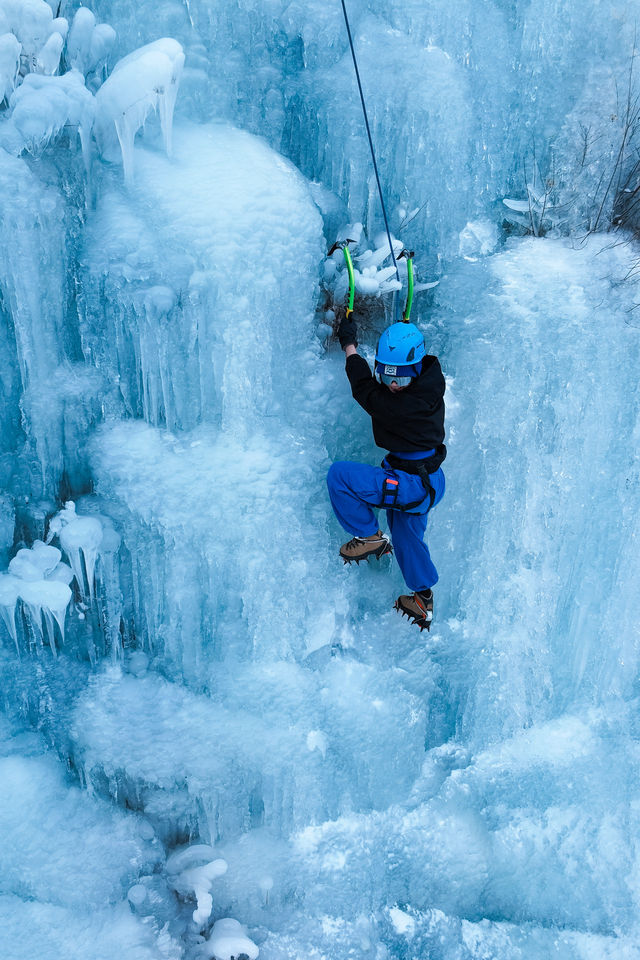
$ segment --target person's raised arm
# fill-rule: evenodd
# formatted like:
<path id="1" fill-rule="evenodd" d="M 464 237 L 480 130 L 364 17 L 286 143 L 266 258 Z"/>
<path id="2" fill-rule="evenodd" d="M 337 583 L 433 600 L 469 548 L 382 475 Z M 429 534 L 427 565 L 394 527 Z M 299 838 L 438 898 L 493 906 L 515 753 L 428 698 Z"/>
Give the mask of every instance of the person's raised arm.
<path id="1" fill-rule="evenodd" d="M 357 352 L 357 324 L 352 314 L 348 319 L 346 316 L 342 318 L 337 334 L 340 345 L 345 351 L 347 357 Z"/>

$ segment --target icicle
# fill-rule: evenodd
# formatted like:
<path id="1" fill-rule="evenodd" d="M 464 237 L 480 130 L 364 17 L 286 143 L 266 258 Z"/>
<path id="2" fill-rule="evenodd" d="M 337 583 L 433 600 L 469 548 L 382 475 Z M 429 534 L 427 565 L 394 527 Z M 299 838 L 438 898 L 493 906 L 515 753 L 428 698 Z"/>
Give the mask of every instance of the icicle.
<path id="1" fill-rule="evenodd" d="M 116 33 L 110 25 L 103 23 L 97 25 L 94 14 L 87 7 L 80 7 L 74 17 L 69 33 L 67 48 L 67 56 L 72 66 L 79 70 L 86 76 L 98 70 L 101 65 L 105 62 L 113 47 L 116 39 Z"/>
<path id="2" fill-rule="evenodd" d="M 96 559 L 103 537 L 103 529 L 99 520 L 91 517 L 77 517 L 61 529 L 59 536 L 61 545 L 68 556 L 78 585 L 83 595 L 88 594 L 91 599 L 94 594 L 94 576 Z M 86 572 L 86 580 L 83 568 L 83 558 Z"/>
<path id="3" fill-rule="evenodd" d="M 202 927 L 209 919 L 213 906 L 211 891 L 213 882 L 227 872 L 227 862 L 222 859 L 210 859 L 215 852 L 209 845 L 197 844 L 172 854 L 168 859 L 166 865 L 170 886 L 182 897 L 196 896 L 197 906 L 192 918 L 198 927 Z"/>
<path id="4" fill-rule="evenodd" d="M 64 626 L 66 611 L 72 596 L 70 588 L 66 585 L 57 581 L 49 581 L 41 580 L 36 582 L 30 581 L 24 581 L 19 584 L 19 595 L 26 608 L 35 629 L 40 638 L 44 641 L 42 626 L 44 616 L 46 638 L 49 642 L 52 652 L 56 654 L 54 622 L 58 623 L 62 640 L 64 641 Z"/>
<path id="5" fill-rule="evenodd" d="M 8 574 L 0 574 L 0 615 L 16 645 L 16 648 L 19 652 L 15 613 L 16 606 L 19 595 L 19 589 L 20 583 L 17 578 Z"/>
<path id="6" fill-rule="evenodd" d="M 122 618 L 123 601 L 120 586 L 118 556 L 121 540 L 120 536 L 112 528 L 105 526 L 103 530 L 103 538 L 99 555 L 99 563 L 97 567 L 97 579 L 100 584 L 100 594 L 104 597 L 105 631 L 113 661 L 122 656 L 122 644 L 120 632 L 120 626 Z"/>

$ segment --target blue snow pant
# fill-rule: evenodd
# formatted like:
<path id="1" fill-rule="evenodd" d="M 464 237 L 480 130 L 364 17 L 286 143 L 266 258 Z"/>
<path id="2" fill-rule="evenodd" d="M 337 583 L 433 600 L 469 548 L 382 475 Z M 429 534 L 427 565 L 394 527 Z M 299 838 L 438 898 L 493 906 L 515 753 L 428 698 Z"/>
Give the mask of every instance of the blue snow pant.
<path id="1" fill-rule="evenodd" d="M 383 501 L 383 485 L 386 478 L 398 480 L 398 507 L 417 501 L 426 494 L 420 477 L 388 467 L 374 467 L 356 462 L 337 461 L 328 470 L 327 481 L 330 499 L 337 518 L 344 529 L 353 536 L 366 537 L 376 534 L 380 525 L 371 507 L 380 507 Z M 425 590 L 437 583 L 438 575 L 424 539 L 430 502 L 428 496 L 408 513 L 396 508 L 387 509 L 387 518 L 396 558 L 407 586 L 413 591 Z M 429 477 L 435 493 L 434 506 L 441 500 L 445 490 L 444 472 L 440 468 Z"/>

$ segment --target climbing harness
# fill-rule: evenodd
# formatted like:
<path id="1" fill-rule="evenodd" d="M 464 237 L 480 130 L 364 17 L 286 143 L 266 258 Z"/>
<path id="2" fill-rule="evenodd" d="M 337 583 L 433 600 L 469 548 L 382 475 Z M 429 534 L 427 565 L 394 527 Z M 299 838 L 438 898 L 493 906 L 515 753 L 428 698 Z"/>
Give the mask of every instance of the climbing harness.
<path id="1" fill-rule="evenodd" d="M 382 488 L 382 498 L 380 503 L 376 505 L 377 508 L 392 509 L 396 510 L 402 513 L 409 513 L 424 503 L 424 501 L 429 497 L 429 505 L 428 510 L 430 510 L 435 499 L 435 491 L 432 487 L 425 470 L 426 478 L 421 470 L 418 474 L 425 489 L 424 496 L 419 499 L 406 504 L 398 504 L 399 486 L 399 480 L 386 476 Z M 386 469 L 384 460 L 381 465 L 383 469 Z M 420 514 L 426 511 L 419 511 Z"/>
<path id="2" fill-rule="evenodd" d="M 411 511 L 422 504 L 428 498 L 429 502 L 428 511 L 432 508 L 435 500 L 436 492 L 430 480 L 430 468 L 435 471 L 433 458 L 437 452 L 433 450 L 427 452 L 427 456 L 420 460 L 414 460 L 404 459 L 392 453 L 387 454 L 381 464 L 382 469 L 400 470 L 404 472 L 419 476 L 426 494 L 419 500 L 403 505 L 397 505 L 399 485 L 397 480 L 387 477 L 383 484 L 383 496 L 379 507 L 392 508 L 404 512 Z M 392 497 L 395 490 L 395 498 Z M 393 503 L 389 501 L 393 498 Z"/>

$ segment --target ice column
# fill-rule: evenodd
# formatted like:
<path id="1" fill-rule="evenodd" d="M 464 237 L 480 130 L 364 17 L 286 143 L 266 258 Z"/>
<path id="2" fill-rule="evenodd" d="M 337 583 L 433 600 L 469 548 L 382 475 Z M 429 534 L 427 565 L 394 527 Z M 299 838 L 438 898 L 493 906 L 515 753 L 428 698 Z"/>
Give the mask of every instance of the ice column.
<path id="1" fill-rule="evenodd" d="M 48 407 L 35 407 L 30 387 L 35 393 L 43 390 L 53 369 L 57 367 L 62 359 L 63 317 L 66 295 L 64 284 L 65 256 L 64 209 L 61 196 L 53 186 L 39 183 L 26 163 L 0 149 L 0 294 L 13 323 L 18 366 L 25 396 L 22 403 L 28 433 L 33 437 L 46 486 L 53 485 L 62 472 L 62 452 L 52 438 L 59 434 L 59 423 Z"/>

